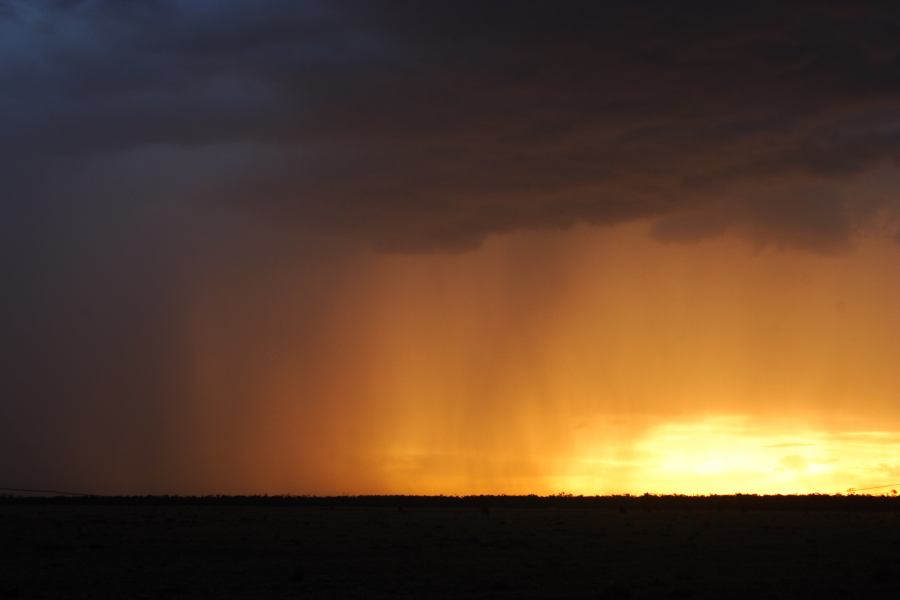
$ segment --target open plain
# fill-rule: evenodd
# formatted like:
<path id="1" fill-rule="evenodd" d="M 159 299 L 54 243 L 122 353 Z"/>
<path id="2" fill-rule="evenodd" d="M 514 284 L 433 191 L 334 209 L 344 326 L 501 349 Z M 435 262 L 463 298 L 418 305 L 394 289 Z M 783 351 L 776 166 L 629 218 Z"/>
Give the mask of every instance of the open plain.
<path id="1" fill-rule="evenodd" d="M 48 499 L 5 499 L 0 506 L 0 598 L 429 598 L 637 598 L 818 597 L 895 596 L 900 588 L 900 503 L 890 498 L 778 497 L 548 499 L 538 498 L 374 498 L 367 499 L 185 499 L 167 498 L 58 500 Z"/>

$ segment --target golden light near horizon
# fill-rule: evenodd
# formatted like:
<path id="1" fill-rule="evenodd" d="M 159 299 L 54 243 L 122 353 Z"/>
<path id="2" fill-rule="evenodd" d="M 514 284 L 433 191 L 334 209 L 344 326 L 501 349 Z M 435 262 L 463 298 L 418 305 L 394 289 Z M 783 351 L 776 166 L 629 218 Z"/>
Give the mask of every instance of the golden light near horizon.
<path id="1" fill-rule="evenodd" d="M 850 430 L 829 432 L 782 424 L 768 424 L 743 416 L 717 416 L 686 422 L 668 422 L 653 427 L 636 441 L 629 460 L 620 462 L 604 457 L 604 451 L 593 452 L 586 446 L 571 473 L 554 481 L 562 488 L 579 494 L 610 493 L 632 493 L 717 494 L 751 493 L 778 494 L 842 493 L 852 489 L 865 489 L 879 485 L 877 493 L 890 493 L 889 485 L 899 482 L 900 432 Z M 608 483 L 623 475 L 627 476 L 627 484 L 617 487 Z"/>
<path id="2" fill-rule="evenodd" d="M 378 2 L 174 1 L 139 3 L 0 0 L 0 186 L 4 393 L 0 414 L 0 473 L 24 487 L 118 493 L 361 494 L 825 492 L 900 481 L 896 434 L 900 429 L 900 168 L 898 38 L 883 6 L 757 2 L 700 11 L 675 3 L 518 3 L 418 3 L 407 8 Z"/>
<path id="3" fill-rule="evenodd" d="M 895 401 L 900 382 L 890 357 L 900 326 L 892 301 L 900 298 L 896 246 L 870 240 L 853 253 L 835 257 L 777 251 L 754 252 L 734 237 L 690 246 L 670 246 L 650 240 L 641 224 L 613 229 L 515 235 L 493 240 L 477 251 L 453 256 L 374 256 L 364 269 L 369 274 L 341 312 L 361 335 L 351 354 L 357 377 L 344 383 L 343 393 L 366 399 L 336 427 L 349 437 L 347 464 L 335 464 L 334 475 L 365 473 L 365 490 L 383 493 L 738 493 L 830 493 L 900 480 L 900 419 Z M 354 307 L 364 297 L 365 313 Z"/>

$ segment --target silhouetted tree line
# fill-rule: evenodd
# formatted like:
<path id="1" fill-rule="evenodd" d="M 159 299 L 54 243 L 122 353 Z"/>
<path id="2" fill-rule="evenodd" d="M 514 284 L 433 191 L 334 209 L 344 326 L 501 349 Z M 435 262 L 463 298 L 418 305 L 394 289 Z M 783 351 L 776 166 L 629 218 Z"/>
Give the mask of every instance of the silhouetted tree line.
<path id="1" fill-rule="evenodd" d="M 900 497 L 857 495 L 765 495 L 745 494 L 702 496 L 672 495 L 650 495 L 578 496 L 566 494 L 549 496 L 523 495 L 437 496 L 392 495 L 330 496 L 258 495 L 219 495 L 197 496 L 159 495 L 135 496 L 47 496 L 35 497 L 11 495 L 0 496 L 0 504 L 108 505 L 263 506 L 342 508 L 361 508 L 410 509 L 420 508 L 475 509 L 487 514 L 493 509 L 584 509 L 617 511 L 640 510 L 730 510 L 821 511 L 900 511 Z"/>

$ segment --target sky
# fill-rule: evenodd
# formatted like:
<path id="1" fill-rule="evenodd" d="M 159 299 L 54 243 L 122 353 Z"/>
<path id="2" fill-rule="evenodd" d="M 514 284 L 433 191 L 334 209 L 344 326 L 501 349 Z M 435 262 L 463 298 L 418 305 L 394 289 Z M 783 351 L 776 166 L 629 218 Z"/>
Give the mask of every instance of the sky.
<path id="1" fill-rule="evenodd" d="M 900 482 L 900 166 L 900 10 L 891 2 L 457 2 L 266 0 L 0 0 L 0 348 L 4 393 L 0 398 L 0 485 L 116 493 L 473 494 L 490 493 L 828 493 Z"/>

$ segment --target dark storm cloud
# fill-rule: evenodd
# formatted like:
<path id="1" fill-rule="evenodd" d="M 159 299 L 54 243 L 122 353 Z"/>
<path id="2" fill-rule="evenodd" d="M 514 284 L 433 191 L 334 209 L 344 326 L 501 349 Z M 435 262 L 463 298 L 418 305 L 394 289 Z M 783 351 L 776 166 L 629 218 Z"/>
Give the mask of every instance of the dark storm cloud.
<path id="1" fill-rule="evenodd" d="M 256 388 L 281 361 L 298 370 L 297 379 L 314 381 L 329 290 L 340 289 L 340 264 L 349 241 L 397 251 L 453 251 L 474 247 L 489 234 L 531 228 L 656 218 L 655 235 L 664 241 L 692 241 L 731 230 L 765 244 L 834 252 L 846 247 L 856 231 L 894 201 L 851 195 L 840 187 L 855 175 L 895 160 L 900 146 L 900 12 L 893 3 L 457 2 L 234 0 L 0 0 L 0 263 L 5 395 L 0 402 L 0 473 L 26 486 L 117 482 L 115 491 L 146 491 L 151 481 L 178 481 L 150 472 L 211 462 L 189 453 L 191 437 L 212 436 L 224 457 L 238 458 L 240 425 Z M 197 389 L 197 346 L 221 349 L 220 371 L 237 382 L 212 399 Z M 269 350 L 294 344 L 304 359 L 269 357 Z M 338 247 L 310 237 L 311 231 L 339 238 Z M 194 330 L 208 319 L 215 343 Z M 311 408 L 318 396 L 303 387 L 304 400 Z M 197 404 L 212 406 L 197 423 Z M 271 317 L 291 312 L 296 323 Z"/>
<path id="2" fill-rule="evenodd" d="M 590 2 L 450 3 L 438 6 L 404 2 L 120 2 L 89 0 L 78 2 L 3 2 L 1 74 L 4 137 L 37 162 L 50 152 L 74 157 L 151 145 L 207 147 L 219 144 L 242 144 L 246 158 L 237 168 L 220 174 L 207 200 L 233 204 L 301 226 L 345 232 L 386 248 L 467 247 L 488 234 L 525 227 L 558 226 L 580 221 L 610 223 L 640 217 L 691 218 L 684 210 L 717 205 L 729 188 L 748 180 L 791 179 L 801 184 L 845 176 L 897 157 L 900 79 L 900 12 L 889 3 L 738 3 Z M 798 246 L 840 244 L 856 224 L 852 201 L 835 213 L 832 200 L 791 202 L 788 208 L 745 188 L 744 209 L 725 212 L 754 223 L 722 224 L 777 237 L 796 230 Z"/>

